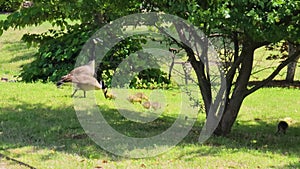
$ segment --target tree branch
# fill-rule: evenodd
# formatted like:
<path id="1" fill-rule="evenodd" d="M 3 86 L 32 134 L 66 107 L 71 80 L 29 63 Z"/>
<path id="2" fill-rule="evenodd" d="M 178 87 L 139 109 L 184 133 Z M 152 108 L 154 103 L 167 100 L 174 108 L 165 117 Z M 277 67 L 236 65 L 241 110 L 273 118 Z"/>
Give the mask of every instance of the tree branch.
<path id="1" fill-rule="evenodd" d="M 262 87 L 272 80 L 281 70 L 291 62 L 297 58 L 297 57 L 300 53 L 300 50 L 297 50 L 294 54 L 289 57 L 279 65 L 278 66 L 271 75 L 262 81 L 258 84 L 253 87 L 246 92 L 246 96 L 254 92 Z"/>

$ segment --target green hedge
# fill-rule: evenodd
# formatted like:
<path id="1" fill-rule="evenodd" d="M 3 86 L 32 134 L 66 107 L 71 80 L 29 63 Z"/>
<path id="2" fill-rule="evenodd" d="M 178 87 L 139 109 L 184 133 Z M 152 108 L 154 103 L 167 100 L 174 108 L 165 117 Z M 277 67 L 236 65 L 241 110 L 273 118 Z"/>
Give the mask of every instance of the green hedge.
<path id="1" fill-rule="evenodd" d="M 23 1 L 24 0 L 0 0 L 0 11 L 1 13 L 6 12 L 13 12 L 19 9 L 20 6 Z"/>

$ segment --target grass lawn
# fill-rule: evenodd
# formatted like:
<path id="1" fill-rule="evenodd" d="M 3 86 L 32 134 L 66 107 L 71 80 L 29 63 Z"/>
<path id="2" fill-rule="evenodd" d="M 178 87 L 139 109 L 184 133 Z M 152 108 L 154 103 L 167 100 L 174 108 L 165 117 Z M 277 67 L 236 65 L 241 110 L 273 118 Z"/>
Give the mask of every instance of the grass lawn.
<path id="1" fill-rule="evenodd" d="M 110 168 L 147 168 L 261 168 L 299 168 L 300 152 L 300 134 L 299 130 L 300 122 L 299 106 L 300 102 L 300 90 L 290 89 L 269 88 L 260 90 L 246 99 L 232 132 L 227 138 L 213 137 L 203 144 L 198 144 L 197 140 L 204 120 L 204 115 L 200 114 L 198 120 L 187 137 L 174 148 L 166 153 L 151 158 L 139 159 L 132 159 L 116 156 L 105 151 L 88 137 L 78 137 L 85 132 L 80 125 L 73 107 L 73 100 L 70 96 L 72 88 L 68 85 L 62 89 L 56 89 L 55 85 L 38 83 L 33 84 L 17 83 L 1 83 L 0 120 L 0 153 L 24 162 L 38 168 L 93 168 L 97 167 Z M 174 122 L 166 117 L 174 118 L 171 111 L 154 126 L 145 126 L 141 127 L 121 117 L 115 108 L 114 101 L 105 100 L 101 92 L 96 93 L 98 106 L 104 110 L 104 115 L 113 127 L 123 133 L 136 136 L 144 136 L 152 132 L 160 133 Z M 285 117 L 291 117 L 293 122 L 286 135 L 275 136 L 277 121 Z M 6 168 L 14 168 L 18 165 L 10 161 L 6 161 Z M 177 98 L 173 96 L 174 103 Z M 78 97 L 83 93 L 78 92 Z"/>
<path id="2" fill-rule="evenodd" d="M 254 60 L 252 73 L 251 80 L 255 81 L 260 80 L 262 80 L 271 74 L 275 69 L 281 62 L 283 60 L 278 59 L 272 60 L 267 60 L 266 58 L 272 54 L 279 54 L 280 58 L 282 56 L 279 52 L 273 51 L 266 51 L 264 47 L 260 48 L 255 51 L 255 60 Z M 280 71 L 280 73 L 273 79 L 278 80 L 284 80 L 286 76 L 287 68 L 287 66 Z M 296 80 L 300 80 L 300 67 L 298 63 L 294 79 Z"/>
<path id="3" fill-rule="evenodd" d="M 4 77 L 10 79 L 16 79 L 21 69 L 20 66 L 24 64 L 29 63 L 33 60 L 33 55 L 37 52 L 38 48 L 34 47 L 28 48 L 28 46 L 23 42 L 21 40 L 23 34 L 28 33 L 34 34 L 35 33 L 40 33 L 45 32 L 48 28 L 52 27 L 50 23 L 45 23 L 37 27 L 30 27 L 21 30 L 17 29 L 16 30 L 10 29 L 8 31 L 4 31 L 4 32 L 0 38 L 0 77 Z M 5 19 L 7 15 L 1 14 L 0 16 L 0 20 Z"/>
<path id="4" fill-rule="evenodd" d="M 74 103 L 71 97 L 72 87 L 67 85 L 58 90 L 53 83 L 0 83 L 0 153 L 30 165 L 37 168 L 56 168 L 60 169 L 71 168 L 156 168 L 220 168 L 300 168 L 300 94 L 299 89 L 265 88 L 260 90 L 246 98 L 240 112 L 237 120 L 233 127 L 232 132 L 228 137 L 212 137 L 203 144 L 198 144 L 198 138 L 206 116 L 200 113 L 194 126 L 187 136 L 176 146 L 167 152 L 151 158 L 132 159 L 114 155 L 104 150 L 91 139 L 85 135 L 74 110 Z M 173 124 L 178 114 L 179 96 L 177 90 L 171 90 L 165 93 L 165 98 L 168 103 L 161 116 L 157 120 L 144 124 L 133 122 L 121 116 L 117 110 L 113 100 L 106 100 L 100 91 L 96 92 L 97 104 L 110 125 L 120 132 L 130 136 L 141 137 L 161 133 Z M 51 25 L 46 24 L 39 27 L 34 27 L 23 30 L 10 30 L 4 33 L 0 38 L 0 76 L 12 79 L 20 72 L 20 65 L 29 62 L 34 58 L 30 57 L 36 52 L 38 48 L 27 48 L 25 44 L 20 41 L 22 34 L 28 32 L 42 32 Z M 292 121 L 286 135 L 275 135 L 278 121 L 286 117 L 290 117 Z M 20 168 L 28 168 L 0 156 L 0 169 L 5 168 L 11 169 Z M 144 93 L 151 94 L 151 90 L 143 90 Z M 79 91 L 76 96 L 81 96 L 83 92 Z M 144 110 L 140 107 L 136 103 L 137 109 Z M 6 16 L 0 15 L 0 19 Z M 90 91 L 86 95 L 91 96 Z M 83 101 L 86 98 L 78 98 Z"/>

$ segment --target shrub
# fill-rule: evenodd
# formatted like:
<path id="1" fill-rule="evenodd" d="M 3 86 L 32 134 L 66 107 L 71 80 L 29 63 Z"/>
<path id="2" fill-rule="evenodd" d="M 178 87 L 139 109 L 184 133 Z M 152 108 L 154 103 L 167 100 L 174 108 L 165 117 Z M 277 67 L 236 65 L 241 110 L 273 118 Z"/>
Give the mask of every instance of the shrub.
<path id="1" fill-rule="evenodd" d="M 4 1 L 0 1 L 0 11 L 1 13 L 6 12 L 13 12 L 19 9 L 20 6 L 23 1 L 21 0 L 2 0 Z"/>

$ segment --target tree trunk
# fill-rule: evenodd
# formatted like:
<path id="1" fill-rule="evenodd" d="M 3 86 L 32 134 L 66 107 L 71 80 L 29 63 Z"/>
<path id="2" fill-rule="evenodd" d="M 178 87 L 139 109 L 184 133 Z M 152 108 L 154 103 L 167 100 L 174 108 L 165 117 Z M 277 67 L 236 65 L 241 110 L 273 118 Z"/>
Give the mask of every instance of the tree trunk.
<path id="1" fill-rule="evenodd" d="M 231 100 L 225 108 L 224 113 L 218 126 L 214 132 L 215 135 L 220 136 L 224 136 L 230 133 L 231 131 L 231 129 L 237 117 L 238 113 L 243 101 L 243 99 L 234 99 L 236 100 Z"/>
<path id="2" fill-rule="evenodd" d="M 208 116 L 208 114 L 212 100 L 211 90 L 211 86 L 209 81 L 208 81 L 204 72 L 205 72 L 205 67 L 202 61 L 197 61 L 192 50 L 186 49 L 185 49 L 189 58 L 189 60 L 192 66 L 196 73 L 198 82 L 199 82 L 199 87 L 201 94 L 203 98 L 205 111 L 206 112 L 206 116 Z"/>
<path id="3" fill-rule="evenodd" d="M 236 119 L 241 106 L 243 101 L 246 96 L 247 91 L 247 87 L 250 77 L 252 69 L 253 64 L 254 50 L 256 49 L 255 45 L 251 44 L 251 42 L 243 44 L 243 48 L 240 56 L 238 56 L 244 58 L 241 62 L 241 66 L 239 71 L 239 75 L 236 82 L 235 87 L 231 96 L 231 98 L 227 98 L 226 103 L 227 101 L 227 103 L 224 109 L 224 112 L 218 126 L 215 131 L 214 134 L 218 135 L 222 135 L 224 136 L 230 133 L 232 127 Z M 228 77 L 226 78 L 230 78 L 232 77 Z"/>
<path id="4" fill-rule="evenodd" d="M 209 73 L 210 72 L 205 69 L 208 69 L 208 61 L 207 57 L 208 51 L 208 46 L 209 44 L 207 39 L 202 39 L 195 30 L 191 29 L 188 28 L 190 27 L 181 22 L 175 24 L 178 34 L 182 43 L 177 42 L 176 39 L 172 38 L 177 44 L 183 48 L 187 54 L 188 58 L 188 60 L 191 64 L 193 68 L 196 73 L 200 91 L 204 102 L 204 106 L 206 114 L 207 117 L 212 101 L 212 97 L 210 80 Z M 202 49 L 198 49 L 199 44 L 201 44 Z M 201 56 L 202 59 L 198 58 Z M 196 54 L 198 56 L 195 56 L 195 52 Z"/>
<path id="5" fill-rule="evenodd" d="M 298 57 L 290 63 L 288 65 L 287 70 L 286 81 L 291 82 L 295 81 L 294 80 L 295 73 L 297 65 L 297 61 L 299 60 L 300 56 L 299 54 Z M 298 50 L 299 50 L 300 46 L 300 45 L 294 45 L 290 43 L 289 44 L 289 57 Z"/>

